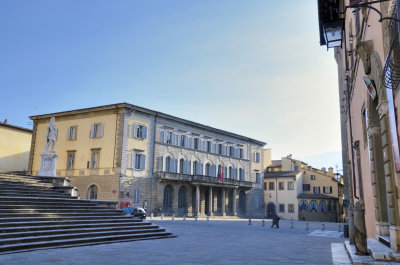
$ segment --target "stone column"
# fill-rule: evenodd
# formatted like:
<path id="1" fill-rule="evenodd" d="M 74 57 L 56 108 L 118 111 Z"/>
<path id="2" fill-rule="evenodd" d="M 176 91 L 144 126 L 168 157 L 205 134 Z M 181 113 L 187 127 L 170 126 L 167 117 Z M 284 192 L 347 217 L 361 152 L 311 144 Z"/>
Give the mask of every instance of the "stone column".
<path id="1" fill-rule="evenodd" d="M 195 215 L 198 216 L 200 212 L 200 189 L 199 185 L 196 185 L 196 204 Z"/>
<path id="2" fill-rule="evenodd" d="M 233 204 L 233 215 L 235 216 L 237 215 L 236 204 L 236 188 L 234 188 L 233 191 L 233 196 L 232 200 Z"/>
<path id="3" fill-rule="evenodd" d="M 209 216 L 212 216 L 213 214 L 213 202 L 212 204 L 213 200 L 212 187 L 211 185 L 209 188 Z"/>
<path id="4" fill-rule="evenodd" d="M 222 188 L 222 197 L 221 195 L 222 199 L 221 197 L 222 201 L 221 208 L 222 216 L 226 216 L 225 207 L 225 188 Z"/>

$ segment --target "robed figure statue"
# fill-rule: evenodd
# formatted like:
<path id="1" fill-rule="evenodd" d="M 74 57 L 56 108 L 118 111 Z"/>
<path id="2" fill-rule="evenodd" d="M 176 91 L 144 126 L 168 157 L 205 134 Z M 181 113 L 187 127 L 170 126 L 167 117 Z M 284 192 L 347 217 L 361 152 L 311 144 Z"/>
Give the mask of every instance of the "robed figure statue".
<path id="1" fill-rule="evenodd" d="M 54 153 L 54 149 L 56 142 L 58 134 L 58 131 L 56 127 L 55 126 L 55 117 L 51 117 L 50 122 L 48 125 L 46 133 L 46 141 L 45 152 L 49 152 L 50 147 L 51 145 L 51 152 Z"/>

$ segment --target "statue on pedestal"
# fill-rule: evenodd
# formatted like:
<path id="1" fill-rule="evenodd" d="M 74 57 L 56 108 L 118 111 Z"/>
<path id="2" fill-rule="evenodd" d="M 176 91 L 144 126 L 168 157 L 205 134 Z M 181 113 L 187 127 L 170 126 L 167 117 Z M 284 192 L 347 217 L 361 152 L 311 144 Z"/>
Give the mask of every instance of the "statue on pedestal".
<path id="1" fill-rule="evenodd" d="M 53 116 L 50 120 L 50 122 L 48 125 L 46 133 L 46 141 L 45 152 L 49 152 L 50 146 L 51 144 L 51 152 L 54 153 L 54 149 L 58 135 L 58 131 L 54 123 L 55 123 L 55 119 Z"/>
<path id="2" fill-rule="evenodd" d="M 46 132 L 46 143 L 44 152 L 41 153 L 41 164 L 40 171 L 37 176 L 56 176 L 56 166 L 58 157 L 54 150 L 58 134 L 58 130 L 55 126 L 55 119 L 56 118 L 52 117 L 49 124 L 48 125 Z M 51 152 L 50 149 L 50 145 L 51 147 Z"/>

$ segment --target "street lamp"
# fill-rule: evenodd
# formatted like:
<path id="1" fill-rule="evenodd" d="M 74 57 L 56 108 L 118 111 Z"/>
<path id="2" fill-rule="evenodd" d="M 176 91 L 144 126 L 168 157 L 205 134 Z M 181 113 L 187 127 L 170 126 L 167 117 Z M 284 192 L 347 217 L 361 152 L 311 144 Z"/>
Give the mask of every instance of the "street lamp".
<path id="1" fill-rule="evenodd" d="M 337 47 L 341 47 L 342 45 L 342 40 L 344 24 L 344 19 L 336 19 L 338 20 L 328 21 L 324 23 L 323 24 L 323 32 L 325 41 L 327 48 L 327 49 Z"/>

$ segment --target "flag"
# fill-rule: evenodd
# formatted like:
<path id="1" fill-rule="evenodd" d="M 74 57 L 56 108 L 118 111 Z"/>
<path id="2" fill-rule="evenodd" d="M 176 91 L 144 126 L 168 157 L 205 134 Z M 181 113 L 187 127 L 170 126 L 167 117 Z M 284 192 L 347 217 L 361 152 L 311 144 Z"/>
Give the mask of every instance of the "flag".
<path id="1" fill-rule="evenodd" d="M 222 183 L 224 176 L 224 171 L 222 166 L 221 168 L 220 180 Z"/>
<path id="2" fill-rule="evenodd" d="M 217 178 L 218 181 L 220 181 L 221 176 L 221 172 L 220 167 L 218 167 Z"/>

